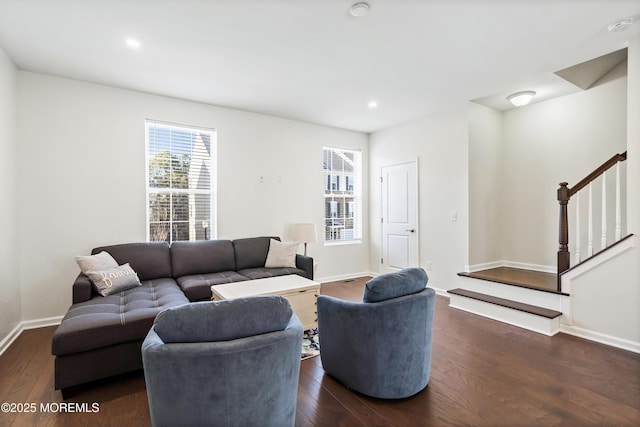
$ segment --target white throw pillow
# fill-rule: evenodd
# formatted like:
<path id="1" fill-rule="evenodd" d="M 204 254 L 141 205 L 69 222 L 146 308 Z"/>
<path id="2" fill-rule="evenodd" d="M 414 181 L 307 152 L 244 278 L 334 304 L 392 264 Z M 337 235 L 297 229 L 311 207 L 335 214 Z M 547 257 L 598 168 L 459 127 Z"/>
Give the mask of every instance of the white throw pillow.
<path id="1" fill-rule="evenodd" d="M 274 239 L 270 239 L 270 245 L 269 250 L 265 264 L 265 268 L 276 268 L 281 267 L 296 268 L 296 256 L 299 245 L 299 242 L 281 242 Z"/>
<path id="2" fill-rule="evenodd" d="M 87 274 L 88 271 L 99 271 L 106 270 L 112 268 L 118 267 L 118 264 L 114 258 L 106 251 L 103 251 L 95 255 L 87 256 L 76 256 L 76 261 L 82 272 L 82 273 Z"/>
<path id="3" fill-rule="evenodd" d="M 86 273 L 98 291 L 102 296 L 106 296 L 128 289 L 139 286 L 142 286 L 136 272 L 127 263 L 123 265 L 100 271 L 89 271 Z"/>

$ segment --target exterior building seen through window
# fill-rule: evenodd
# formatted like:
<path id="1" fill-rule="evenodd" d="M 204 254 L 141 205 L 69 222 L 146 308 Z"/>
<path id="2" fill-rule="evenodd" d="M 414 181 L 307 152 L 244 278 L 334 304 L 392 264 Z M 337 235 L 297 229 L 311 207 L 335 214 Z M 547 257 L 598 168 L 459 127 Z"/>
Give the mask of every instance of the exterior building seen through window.
<path id="1" fill-rule="evenodd" d="M 323 173 L 325 209 L 324 240 L 328 242 L 353 241 L 361 239 L 361 155 L 360 151 L 324 147 Z"/>

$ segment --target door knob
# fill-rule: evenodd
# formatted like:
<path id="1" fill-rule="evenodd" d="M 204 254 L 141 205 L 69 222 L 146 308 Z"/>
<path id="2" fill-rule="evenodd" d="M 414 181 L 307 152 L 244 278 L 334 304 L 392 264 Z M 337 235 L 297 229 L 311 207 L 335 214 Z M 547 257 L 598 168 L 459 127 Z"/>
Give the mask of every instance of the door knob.
<path id="1" fill-rule="evenodd" d="M 405 231 L 413 233 L 415 233 L 415 229 L 406 229 Z"/>

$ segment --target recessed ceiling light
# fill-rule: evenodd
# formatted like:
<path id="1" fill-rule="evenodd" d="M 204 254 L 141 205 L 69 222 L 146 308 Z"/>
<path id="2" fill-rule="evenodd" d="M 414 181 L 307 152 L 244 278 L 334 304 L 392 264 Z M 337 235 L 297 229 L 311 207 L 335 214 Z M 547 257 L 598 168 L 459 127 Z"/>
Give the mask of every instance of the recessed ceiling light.
<path id="1" fill-rule="evenodd" d="M 375 101 L 371 101 L 368 103 L 368 107 L 371 109 L 373 109 L 377 107 L 378 105 L 379 104 Z"/>
<path id="2" fill-rule="evenodd" d="M 141 45 L 139 41 L 135 39 L 129 38 L 125 40 L 125 42 L 127 46 L 128 46 L 133 49 L 138 49 Z"/>
<path id="3" fill-rule="evenodd" d="M 628 29 L 633 23 L 633 18 L 627 18 L 615 22 L 609 25 L 608 26 L 608 31 L 611 32 L 620 32 Z"/>
<path id="4" fill-rule="evenodd" d="M 527 105 L 532 99 L 535 96 L 536 92 L 532 91 L 524 91 L 522 92 L 515 93 L 507 97 L 507 98 L 513 105 L 517 107 Z"/>
<path id="5" fill-rule="evenodd" d="M 355 3 L 349 8 L 349 12 L 352 16 L 357 17 L 362 17 L 366 15 L 370 12 L 370 6 L 368 3 L 364 2 L 357 2 L 359 3 Z"/>

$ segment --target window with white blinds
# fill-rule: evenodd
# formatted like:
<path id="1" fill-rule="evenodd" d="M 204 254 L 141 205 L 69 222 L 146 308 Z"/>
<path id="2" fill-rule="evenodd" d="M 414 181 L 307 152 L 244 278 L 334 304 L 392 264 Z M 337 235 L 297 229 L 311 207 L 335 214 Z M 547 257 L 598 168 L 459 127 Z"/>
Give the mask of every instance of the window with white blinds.
<path id="1" fill-rule="evenodd" d="M 360 151 L 349 150 L 325 147 L 323 167 L 325 216 L 324 235 L 325 242 L 340 242 L 355 241 L 361 239 L 361 186 L 362 178 L 361 155 Z"/>
<path id="2" fill-rule="evenodd" d="M 215 160 L 216 146 L 216 131 L 212 129 L 195 128 L 146 120 L 145 124 L 146 128 L 147 236 L 148 241 L 206 240 L 216 238 L 215 191 L 216 164 Z"/>

